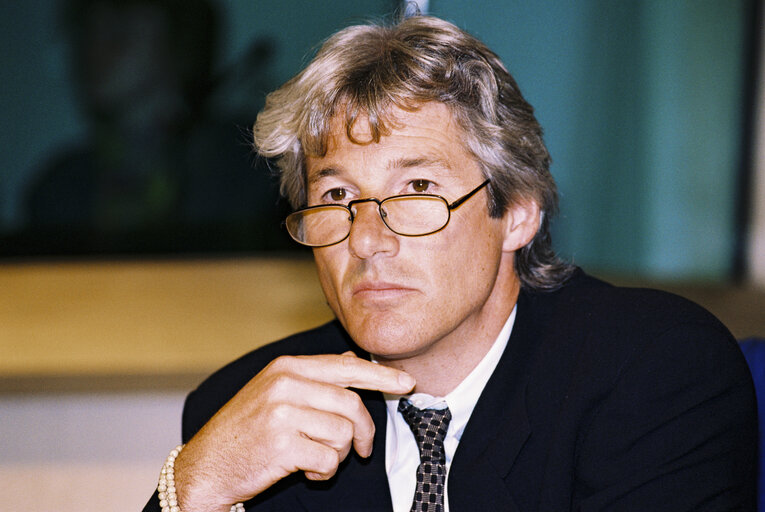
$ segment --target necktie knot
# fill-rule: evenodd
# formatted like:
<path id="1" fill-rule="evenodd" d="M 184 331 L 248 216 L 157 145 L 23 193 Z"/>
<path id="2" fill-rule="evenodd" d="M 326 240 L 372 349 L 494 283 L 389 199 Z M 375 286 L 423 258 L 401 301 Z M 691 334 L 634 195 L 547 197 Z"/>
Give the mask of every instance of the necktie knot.
<path id="1" fill-rule="evenodd" d="M 414 434 L 420 454 L 421 461 L 445 464 L 445 452 L 443 444 L 451 418 L 451 414 L 448 408 L 440 409 L 420 409 L 411 404 L 406 398 L 400 398 L 398 409 Z"/>
<path id="2" fill-rule="evenodd" d="M 442 512 L 444 505 L 444 490 L 446 478 L 446 462 L 444 442 L 451 416 L 449 409 L 420 409 L 414 406 L 405 398 L 400 398 L 398 409 L 414 434 L 420 454 L 420 462 L 416 474 L 417 484 L 411 512 L 429 511 Z"/>

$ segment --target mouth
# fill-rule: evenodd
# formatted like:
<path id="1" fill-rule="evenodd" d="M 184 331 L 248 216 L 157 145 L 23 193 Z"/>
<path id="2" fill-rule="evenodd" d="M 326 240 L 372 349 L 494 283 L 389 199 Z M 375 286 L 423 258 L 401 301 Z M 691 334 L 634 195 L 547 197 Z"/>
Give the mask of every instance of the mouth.
<path id="1" fill-rule="evenodd" d="M 364 281 L 353 286 L 352 291 L 352 297 L 355 299 L 374 302 L 381 301 L 385 302 L 399 299 L 416 291 L 415 289 L 405 285 L 397 283 L 377 281 Z"/>

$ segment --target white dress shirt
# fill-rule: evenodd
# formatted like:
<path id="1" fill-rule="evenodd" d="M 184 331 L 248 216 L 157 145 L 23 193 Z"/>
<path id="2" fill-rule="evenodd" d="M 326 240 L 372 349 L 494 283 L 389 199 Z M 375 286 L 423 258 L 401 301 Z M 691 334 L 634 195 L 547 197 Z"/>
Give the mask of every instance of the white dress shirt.
<path id="1" fill-rule="evenodd" d="M 422 393 L 415 393 L 409 397 L 412 404 L 419 408 L 443 408 L 448 406 L 452 415 L 444 443 L 447 473 L 447 484 L 445 488 L 445 510 L 448 512 L 448 472 L 453 457 L 466 425 L 485 386 L 495 369 L 508 342 L 516 316 L 516 308 L 514 308 L 494 343 L 484 357 L 465 379 L 445 397 L 435 397 Z M 385 394 L 387 409 L 386 442 L 386 468 L 394 512 L 408 512 L 411 507 L 416 487 L 415 473 L 420 461 L 418 448 L 412 431 L 398 410 L 400 395 Z"/>

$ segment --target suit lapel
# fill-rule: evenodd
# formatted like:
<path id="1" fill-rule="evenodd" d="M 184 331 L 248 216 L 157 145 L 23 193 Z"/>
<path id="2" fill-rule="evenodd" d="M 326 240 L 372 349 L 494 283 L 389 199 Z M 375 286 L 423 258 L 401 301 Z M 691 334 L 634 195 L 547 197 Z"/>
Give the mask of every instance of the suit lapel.
<path id="1" fill-rule="evenodd" d="M 498 510 L 515 512 L 519 510 L 505 481 L 513 466 L 520 451 L 531 433 L 525 398 L 529 371 L 536 347 L 535 338 L 539 331 L 534 315 L 533 298 L 522 290 L 518 300 L 518 313 L 509 342 L 496 368 L 479 399 L 464 432 L 451 465 L 448 479 L 448 497 L 451 512 L 479 510 Z M 391 511 L 392 505 L 385 466 L 385 437 L 387 413 L 383 397 L 380 392 L 359 391 L 375 423 L 376 431 L 372 457 L 366 460 L 362 459 L 352 451 L 334 478 L 327 482 L 309 482 L 306 487 L 323 491 L 301 493 L 299 497 L 304 509 L 320 511 L 336 509 L 338 503 L 343 503 L 343 510 L 356 511 Z"/>
<path id="2" fill-rule="evenodd" d="M 522 292 L 519 297 L 516 321 L 508 344 L 496 368 L 479 399 L 463 434 L 450 469 L 448 488 L 450 511 L 455 512 L 466 510 L 502 510 L 513 511 L 519 510 L 504 480 L 510 471 L 520 451 L 530 434 L 530 428 L 525 400 L 529 363 L 532 356 L 533 342 L 529 305 L 526 295 Z"/>
<path id="3" fill-rule="evenodd" d="M 386 407 L 382 394 L 378 392 L 358 391 L 369 411 L 376 428 L 372 455 L 367 459 L 363 459 L 353 450 L 342 464 L 336 476 L 327 482 L 307 482 L 306 487 L 308 492 L 301 493 L 299 497 L 304 509 L 318 511 L 337 510 L 338 504 L 342 504 L 342 510 L 355 511 L 392 511 L 392 505 L 385 466 L 385 440 L 387 416 Z M 320 490 L 323 492 L 310 492 L 313 490 Z"/>

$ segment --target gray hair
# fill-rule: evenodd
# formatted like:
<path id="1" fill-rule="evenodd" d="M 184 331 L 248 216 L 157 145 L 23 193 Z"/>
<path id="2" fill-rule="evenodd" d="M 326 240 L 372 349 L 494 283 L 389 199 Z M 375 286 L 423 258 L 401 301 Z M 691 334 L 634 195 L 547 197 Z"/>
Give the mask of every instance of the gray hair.
<path id="1" fill-rule="evenodd" d="M 305 155 L 322 156 L 326 154 L 331 121 L 335 114 L 344 114 L 346 133 L 350 141 L 357 142 L 350 133 L 358 117 L 366 118 L 374 143 L 389 132 L 391 108 L 396 107 L 413 112 L 425 102 L 435 101 L 446 105 L 465 134 L 465 148 L 475 157 L 485 176 L 490 179 L 488 209 L 491 217 L 502 217 L 510 204 L 530 199 L 538 204 L 541 212 L 540 227 L 533 240 L 515 253 L 515 269 L 524 287 L 540 290 L 558 288 L 570 275 L 574 267 L 558 259 L 551 247 L 549 219 L 557 211 L 557 189 L 549 170 L 550 158 L 542 137 L 542 129 L 515 82 L 498 57 L 480 41 L 452 24 L 434 17 L 415 15 L 390 26 L 372 24 L 352 26 L 337 32 L 326 41 L 308 66 L 279 89 L 269 94 L 254 126 L 254 147 L 261 156 L 275 159 L 281 174 L 281 191 L 296 209 L 306 205 Z"/>

